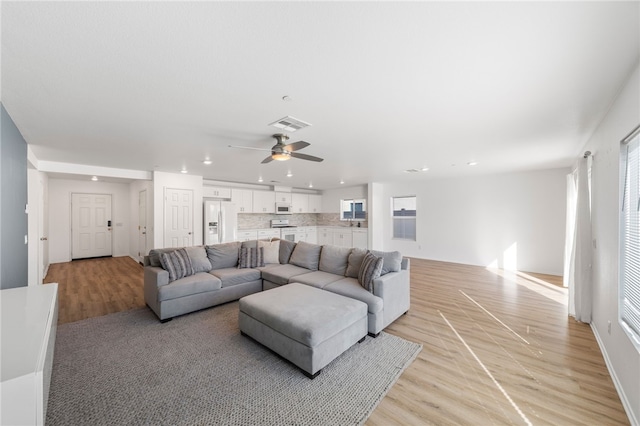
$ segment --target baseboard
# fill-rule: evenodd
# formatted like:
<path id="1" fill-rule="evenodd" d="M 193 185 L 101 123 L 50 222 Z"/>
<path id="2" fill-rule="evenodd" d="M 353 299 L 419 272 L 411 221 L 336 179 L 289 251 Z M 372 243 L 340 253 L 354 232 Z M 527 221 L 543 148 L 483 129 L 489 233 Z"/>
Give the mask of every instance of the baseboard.
<path id="1" fill-rule="evenodd" d="M 128 255 L 128 257 L 129 257 L 137 263 L 141 264 L 140 260 L 135 257 L 131 255 Z"/>
<path id="2" fill-rule="evenodd" d="M 591 323 L 590 325 L 595 337 L 598 344 L 608 370 L 626 413 L 632 426 L 640 426 L 638 419 L 634 415 L 634 413 L 631 409 L 631 407 L 617 376 L 614 369 L 613 369 L 609 358 L 602 341 L 599 335 L 596 327 Z"/>

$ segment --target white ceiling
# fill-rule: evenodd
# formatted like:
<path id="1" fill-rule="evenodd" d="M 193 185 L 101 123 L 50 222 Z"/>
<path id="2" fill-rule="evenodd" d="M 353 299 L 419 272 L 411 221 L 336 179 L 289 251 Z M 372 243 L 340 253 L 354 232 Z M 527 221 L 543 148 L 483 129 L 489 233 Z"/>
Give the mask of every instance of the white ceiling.
<path id="1" fill-rule="evenodd" d="M 135 170 L 177 172 L 183 168 L 206 179 L 256 183 L 259 176 L 282 185 L 323 189 L 366 182 L 405 181 L 472 174 L 565 167 L 573 162 L 640 58 L 640 2 L 422 2 L 223 2 L 2 2 L 2 102 L 39 160 Z M 301 152 L 326 159 L 321 164 L 298 160 L 260 165 L 267 152 L 230 149 L 228 144 L 267 148 L 273 145 L 271 122 L 288 115 L 310 122 L 313 126 L 291 134 L 291 141 L 306 140 L 312 145 Z M 426 173 L 404 173 L 405 169 L 430 167 Z M 201 164 L 206 155 L 214 161 L 209 167 Z M 473 168 L 465 164 L 472 160 L 480 162 Z"/>

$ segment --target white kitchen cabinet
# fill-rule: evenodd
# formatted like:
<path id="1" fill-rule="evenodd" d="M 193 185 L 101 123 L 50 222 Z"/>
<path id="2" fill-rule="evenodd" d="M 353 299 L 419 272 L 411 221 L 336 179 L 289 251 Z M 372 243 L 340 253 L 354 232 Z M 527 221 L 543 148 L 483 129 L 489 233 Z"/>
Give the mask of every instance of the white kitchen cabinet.
<path id="1" fill-rule="evenodd" d="M 2 368 L 0 387 L 0 405 L 2 409 L 2 424 L 11 425 L 44 425 L 45 421 L 53 361 L 58 315 L 58 283 L 1 290 L 0 295 L 0 315 L 2 327 L 2 346 L 1 350 Z"/>
<path id="2" fill-rule="evenodd" d="M 231 198 L 232 202 L 236 205 L 238 213 L 253 213 L 253 191 L 245 189 L 235 189 L 235 188 L 231 190 Z"/>
<path id="3" fill-rule="evenodd" d="M 308 197 L 308 212 L 311 213 L 321 213 L 322 211 L 322 196 L 320 195 L 309 194 Z"/>
<path id="4" fill-rule="evenodd" d="M 314 244 L 318 244 L 318 238 L 317 227 L 313 226 L 308 227 L 301 227 L 297 228 L 297 241 L 304 241 L 308 243 Z"/>
<path id="5" fill-rule="evenodd" d="M 271 191 L 253 191 L 253 213 L 275 213 L 275 192 Z"/>
<path id="6" fill-rule="evenodd" d="M 337 246 L 344 247 L 353 247 L 352 230 L 348 228 L 345 230 L 339 229 L 334 229 L 333 236 L 333 244 Z"/>
<path id="7" fill-rule="evenodd" d="M 309 201 L 308 194 L 302 194 L 292 193 L 292 213 L 308 213 Z"/>
<path id="8" fill-rule="evenodd" d="M 254 240 L 258 239 L 258 230 L 239 230 L 237 234 L 238 236 L 238 241 L 247 241 Z"/>
<path id="9" fill-rule="evenodd" d="M 329 227 L 317 227 L 317 244 L 322 245 L 333 245 L 333 228 Z"/>
<path id="10" fill-rule="evenodd" d="M 208 186 L 203 186 L 203 198 L 223 198 L 228 199 L 232 198 L 232 193 L 231 188 L 220 187 Z"/>
<path id="11" fill-rule="evenodd" d="M 272 228 L 269 228 L 265 229 L 259 229 L 258 232 L 258 239 L 263 239 L 280 238 L 280 229 Z"/>
<path id="12" fill-rule="evenodd" d="M 277 203 L 282 203 L 291 204 L 292 202 L 292 194 L 289 192 L 275 192 L 275 199 Z"/>
<path id="13" fill-rule="evenodd" d="M 354 248 L 368 249 L 368 233 L 367 229 L 363 229 L 359 228 L 360 229 L 352 229 L 352 243 Z"/>

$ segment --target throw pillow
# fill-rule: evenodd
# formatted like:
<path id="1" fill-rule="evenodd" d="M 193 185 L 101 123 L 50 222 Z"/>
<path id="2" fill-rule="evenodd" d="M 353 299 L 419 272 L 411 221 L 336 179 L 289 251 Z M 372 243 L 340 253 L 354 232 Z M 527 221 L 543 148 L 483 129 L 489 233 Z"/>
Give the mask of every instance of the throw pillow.
<path id="1" fill-rule="evenodd" d="M 239 251 L 238 269 L 262 267 L 265 266 L 263 252 L 263 248 L 252 248 L 242 247 Z"/>
<path id="2" fill-rule="evenodd" d="M 280 241 L 279 264 L 288 264 L 293 251 L 297 243 L 282 239 L 278 241 Z"/>
<path id="3" fill-rule="evenodd" d="M 160 260 L 160 257 L 159 257 L 161 253 L 168 253 L 173 251 L 177 248 L 165 248 L 161 249 L 150 249 L 148 257 L 150 267 L 151 266 L 158 267 L 162 267 Z"/>
<path id="4" fill-rule="evenodd" d="M 169 274 L 169 282 L 171 282 L 184 277 L 189 276 L 194 274 L 194 270 L 190 259 L 186 250 L 183 248 L 167 253 L 160 253 L 159 258 L 162 266 Z"/>
<path id="5" fill-rule="evenodd" d="M 379 277 L 380 277 L 383 264 L 383 259 L 374 255 L 370 253 L 367 253 L 364 258 L 358 276 L 358 282 L 367 290 L 372 293 L 374 293 L 374 280 Z"/>
<path id="6" fill-rule="evenodd" d="M 381 275 L 384 275 L 390 272 L 398 272 L 401 268 L 402 256 L 399 251 L 389 252 L 385 252 L 372 250 L 371 253 L 379 257 L 383 257 L 383 265 Z"/>
<path id="7" fill-rule="evenodd" d="M 241 245 L 241 242 L 230 242 L 232 243 L 227 243 L 212 245 L 206 247 L 207 255 L 213 269 L 220 269 L 236 267 L 238 263 L 238 251 Z"/>
<path id="8" fill-rule="evenodd" d="M 363 249 L 353 248 L 348 258 L 348 262 L 347 267 L 345 274 L 346 277 L 358 278 L 362 263 L 366 254 L 367 254 L 367 250 Z"/>
<path id="9" fill-rule="evenodd" d="M 279 258 L 280 248 L 280 240 L 270 241 L 264 241 L 260 240 L 258 243 L 258 248 L 263 248 L 264 260 L 264 264 L 280 264 Z"/>
<path id="10" fill-rule="evenodd" d="M 208 272 L 213 268 L 207 256 L 206 249 L 202 246 L 194 246 L 192 247 L 186 247 L 185 249 L 190 259 L 195 273 L 200 272 Z"/>
<path id="11" fill-rule="evenodd" d="M 320 254 L 322 246 L 301 241 L 296 244 L 288 263 L 314 271 L 318 270 Z"/>

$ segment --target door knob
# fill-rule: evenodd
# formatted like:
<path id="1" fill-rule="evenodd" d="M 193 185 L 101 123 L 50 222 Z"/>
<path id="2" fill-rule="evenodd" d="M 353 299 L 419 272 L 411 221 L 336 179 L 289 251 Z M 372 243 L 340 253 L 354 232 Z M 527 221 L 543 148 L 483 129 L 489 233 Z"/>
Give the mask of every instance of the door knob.
<path id="1" fill-rule="evenodd" d="M 142 232 L 143 235 L 146 235 L 146 232 Z"/>
<path id="2" fill-rule="evenodd" d="M 41 237 L 40 240 L 43 241 L 47 241 L 48 240 L 47 237 Z"/>
<path id="3" fill-rule="evenodd" d="M 191 235 L 192 233 L 193 232 L 188 232 L 188 235 Z"/>

